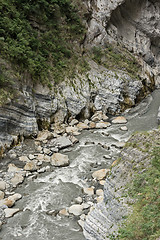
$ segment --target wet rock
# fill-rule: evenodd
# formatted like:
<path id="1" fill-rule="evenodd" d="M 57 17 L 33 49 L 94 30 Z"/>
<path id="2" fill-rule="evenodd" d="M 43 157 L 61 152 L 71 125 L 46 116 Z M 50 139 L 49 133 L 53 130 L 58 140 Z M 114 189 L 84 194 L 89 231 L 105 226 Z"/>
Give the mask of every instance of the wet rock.
<path id="1" fill-rule="evenodd" d="M 54 137 L 54 134 L 53 133 L 48 131 L 49 130 L 44 130 L 40 132 L 39 132 L 36 140 L 41 141 L 48 140 Z"/>
<path id="2" fill-rule="evenodd" d="M 6 182 L 4 181 L 0 181 L 0 190 L 5 190 L 6 186 Z"/>
<path id="3" fill-rule="evenodd" d="M 75 203 L 81 204 L 82 202 L 83 201 L 81 197 L 77 197 L 76 199 L 75 197 Z"/>
<path id="4" fill-rule="evenodd" d="M 3 191 L 0 190 L 0 200 L 4 199 L 4 195 L 5 195 Z"/>
<path id="5" fill-rule="evenodd" d="M 127 131 L 129 129 L 125 126 L 122 126 L 120 129 L 123 131 Z"/>
<path id="6" fill-rule="evenodd" d="M 100 196 L 96 198 L 97 202 L 98 203 L 99 203 L 103 202 L 104 198 L 103 196 Z"/>
<path id="7" fill-rule="evenodd" d="M 103 158 L 107 159 L 111 159 L 111 156 L 109 155 L 104 155 Z"/>
<path id="8" fill-rule="evenodd" d="M 113 122 L 111 123 L 118 124 L 123 124 L 127 123 L 127 121 L 125 117 L 121 116 L 117 117 L 111 121 Z"/>
<path id="9" fill-rule="evenodd" d="M 105 182 L 105 180 L 101 180 L 99 181 L 100 185 L 104 186 Z"/>
<path id="10" fill-rule="evenodd" d="M 69 207 L 69 213 L 74 214 L 72 215 L 78 216 L 82 214 L 83 206 L 78 204 L 74 204 L 76 205 L 71 205 L 73 206 Z"/>
<path id="11" fill-rule="evenodd" d="M 0 201 L 0 207 L 4 206 L 11 207 L 15 204 L 15 200 L 14 199 L 10 199 L 6 198 L 1 200 Z"/>
<path id="12" fill-rule="evenodd" d="M 11 179 L 11 184 L 12 182 L 13 187 L 17 187 L 16 186 L 24 181 L 24 178 L 23 173 L 15 173 L 14 177 Z"/>
<path id="13" fill-rule="evenodd" d="M 94 122 L 90 122 L 89 127 L 92 129 L 96 128 L 96 123 Z"/>
<path id="14" fill-rule="evenodd" d="M 78 132 L 78 128 L 74 126 L 75 127 L 66 127 L 66 133 L 76 135 L 74 136 L 81 134 Z"/>
<path id="15" fill-rule="evenodd" d="M 12 150 L 11 149 L 8 153 L 8 154 L 11 159 L 15 159 L 17 156 L 17 154 Z"/>
<path id="16" fill-rule="evenodd" d="M 69 138 L 63 136 L 58 138 L 57 138 L 55 142 L 55 145 L 60 149 L 66 148 L 72 145 L 72 143 L 69 139 Z"/>
<path id="17" fill-rule="evenodd" d="M 78 219 L 78 223 L 82 228 L 83 230 L 84 225 L 84 221 L 80 219 L 79 221 Z"/>
<path id="18" fill-rule="evenodd" d="M 8 200 L 11 200 L 15 202 L 16 201 L 22 198 L 22 195 L 18 193 L 16 193 L 8 197 Z"/>
<path id="19" fill-rule="evenodd" d="M 17 167 L 13 164 L 9 164 L 8 167 L 8 172 L 19 172 L 23 170 Z"/>
<path id="20" fill-rule="evenodd" d="M 65 209 L 61 209 L 59 212 L 60 215 L 69 216 L 69 214 L 67 210 Z"/>
<path id="21" fill-rule="evenodd" d="M 102 189 L 97 189 L 96 191 L 96 195 L 100 196 L 104 196 L 104 193 Z"/>
<path id="22" fill-rule="evenodd" d="M 72 136 L 69 137 L 71 138 L 69 138 L 73 145 L 74 144 L 75 144 L 79 142 L 79 141 L 76 137 Z"/>
<path id="23" fill-rule="evenodd" d="M 99 129 L 104 129 L 110 126 L 111 124 L 108 122 L 100 122 L 96 123 L 96 128 Z"/>
<path id="24" fill-rule="evenodd" d="M 70 165 L 69 164 L 69 160 L 68 156 L 60 153 L 54 153 L 51 157 L 51 163 L 52 165 L 60 167 L 61 165 L 61 167 L 66 166 Z"/>
<path id="25" fill-rule="evenodd" d="M 94 195 L 94 187 L 90 187 L 92 188 L 83 188 L 84 193 L 90 196 Z"/>
<path id="26" fill-rule="evenodd" d="M 5 214 L 6 219 L 7 218 L 11 217 L 15 214 L 21 210 L 18 208 L 14 208 L 16 209 L 12 208 L 12 209 L 8 208 L 4 210 Z"/>
<path id="27" fill-rule="evenodd" d="M 111 169 L 99 169 L 101 170 L 96 170 L 98 171 L 93 172 L 92 177 L 98 180 L 101 180 L 105 178 L 108 172 L 109 174 L 110 170 Z"/>
<path id="28" fill-rule="evenodd" d="M 33 154 L 29 154 L 28 158 L 31 160 L 35 159 L 35 156 Z"/>
<path id="29" fill-rule="evenodd" d="M 35 171 L 39 168 L 38 167 L 34 161 L 30 161 L 29 163 L 28 161 L 24 167 L 24 170 L 27 171 Z"/>
<path id="30" fill-rule="evenodd" d="M 28 157 L 26 156 L 21 156 L 20 155 L 19 160 L 25 162 L 29 162 L 30 161 Z"/>
<path id="31" fill-rule="evenodd" d="M 83 122 L 79 122 L 77 125 L 77 126 L 80 130 L 89 129 L 89 128 L 88 124 L 82 123 Z"/>
<path id="32" fill-rule="evenodd" d="M 72 119 L 72 121 L 68 124 L 71 126 L 73 126 L 79 123 L 80 122 L 76 119 Z"/>

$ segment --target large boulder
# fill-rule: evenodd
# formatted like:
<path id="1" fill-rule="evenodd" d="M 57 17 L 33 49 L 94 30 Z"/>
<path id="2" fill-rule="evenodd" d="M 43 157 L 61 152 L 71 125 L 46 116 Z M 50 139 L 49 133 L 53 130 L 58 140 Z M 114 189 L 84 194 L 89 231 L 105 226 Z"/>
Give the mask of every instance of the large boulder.
<path id="1" fill-rule="evenodd" d="M 51 158 L 51 163 L 53 166 L 62 167 L 69 165 L 69 160 L 68 156 L 60 153 L 54 153 Z"/>

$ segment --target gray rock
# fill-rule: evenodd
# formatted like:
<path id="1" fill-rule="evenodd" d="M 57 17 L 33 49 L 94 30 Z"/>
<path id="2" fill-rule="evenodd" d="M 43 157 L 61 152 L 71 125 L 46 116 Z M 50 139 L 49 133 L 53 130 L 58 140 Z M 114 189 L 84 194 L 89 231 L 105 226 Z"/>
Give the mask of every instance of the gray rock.
<path id="1" fill-rule="evenodd" d="M 69 139 L 69 138 L 63 136 L 61 137 L 60 137 L 56 139 L 54 144 L 56 144 L 54 145 L 60 149 L 66 148 L 72 145 L 72 143 Z"/>
<path id="2" fill-rule="evenodd" d="M 6 219 L 7 218 L 11 217 L 15 214 L 21 210 L 18 208 L 14 208 L 16 209 L 12 208 L 12 209 L 8 208 L 4 210 L 5 214 Z"/>
<path id="3" fill-rule="evenodd" d="M 69 159 L 67 155 L 62 154 L 58 153 L 54 153 L 51 157 L 51 165 L 59 167 L 63 167 L 69 165 Z"/>
<path id="4" fill-rule="evenodd" d="M 83 206 L 78 204 L 74 204 L 76 205 L 71 205 L 73 206 L 69 207 L 69 213 L 70 213 L 76 216 L 80 216 L 82 214 Z"/>

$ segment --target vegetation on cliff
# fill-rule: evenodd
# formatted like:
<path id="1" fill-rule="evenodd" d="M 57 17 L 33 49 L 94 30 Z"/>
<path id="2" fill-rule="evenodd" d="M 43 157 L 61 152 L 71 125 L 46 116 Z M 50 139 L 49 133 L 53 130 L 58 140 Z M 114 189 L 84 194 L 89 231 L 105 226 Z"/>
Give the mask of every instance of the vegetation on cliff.
<path id="1" fill-rule="evenodd" d="M 27 75 L 27 77 L 32 79 L 34 82 L 38 81 L 42 83 L 49 83 L 51 79 L 58 82 L 64 75 L 64 73 L 74 69 L 73 64 L 77 64 L 79 56 L 77 48 L 79 47 L 78 43 L 84 38 L 85 29 L 83 25 L 78 11 L 72 0 L 36 0 L 38 1 L 30 0 L 0 0 L 0 48 L 1 58 L 6 60 L 12 64 L 12 68 L 24 77 Z M 4 67 L 1 63 L 0 66 L 0 85 L 4 85 L 9 79 L 5 74 Z"/>
<path id="2" fill-rule="evenodd" d="M 139 140 L 141 139 L 141 141 L 131 143 L 132 146 L 137 148 L 141 151 L 145 152 L 149 154 L 149 159 L 151 159 L 149 167 L 145 168 L 145 162 L 141 163 L 143 168 L 135 170 L 137 172 L 133 178 L 133 182 L 129 184 L 128 190 L 128 194 L 129 198 L 134 199 L 133 210 L 132 214 L 128 216 L 126 221 L 124 225 L 120 230 L 119 235 L 119 239 L 130 240 L 154 240 L 159 239 L 160 233 L 160 146 L 159 131 L 155 132 L 151 132 L 146 134 L 147 135 L 142 134 Z"/>

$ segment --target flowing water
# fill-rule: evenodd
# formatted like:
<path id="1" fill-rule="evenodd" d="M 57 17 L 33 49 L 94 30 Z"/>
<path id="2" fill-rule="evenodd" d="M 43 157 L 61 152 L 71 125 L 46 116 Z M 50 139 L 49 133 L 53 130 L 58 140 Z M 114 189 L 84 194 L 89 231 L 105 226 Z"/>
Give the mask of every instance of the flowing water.
<path id="1" fill-rule="evenodd" d="M 71 206 L 71 204 L 76 197 L 80 196 L 86 200 L 82 192 L 83 187 L 93 186 L 91 174 L 98 169 L 110 167 L 111 163 L 116 159 L 120 150 L 112 145 L 119 141 L 127 141 L 134 131 L 145 130 L 150 130 L 158 127 L 156 118 L 159 105 L 160 105 L 160 90 L 156 90 L 153 94 L 148 97 L 136 107 L 131 109 L 124 113 L 125 117 L 128 119 L 128 123 L 125 125 L 129 128 L 127 132 L 120 130 L 121 125 L 117 124 L 111 126 L 104 130 L 93 130 L 83 131 L 79 137 L 79 143 L 69 149 L 62 151 L 69 156 L 70 164 L 68 167 L 56 168 L 52 172 L 39 174 L 37 178 L 32 181 L 27 180 L 15 191 L 22 194 L 23 198 L 17 202 L 15 207 L 23 210 L 13 217 L 9 219 L 6 225 L 4 225 L 0 234 L 0 239 L 7 240 L 67 240 L 84 240 L 84 236 L 80 227 L 77 223 L 78 217 L 68 216 L 70 217 L 60 216 L 55 214 L 51 215 L 47 214 L 50 210 L 59 210 Z M 107 159 L 103 155 L 109 155 L 112 157 Z"/>

